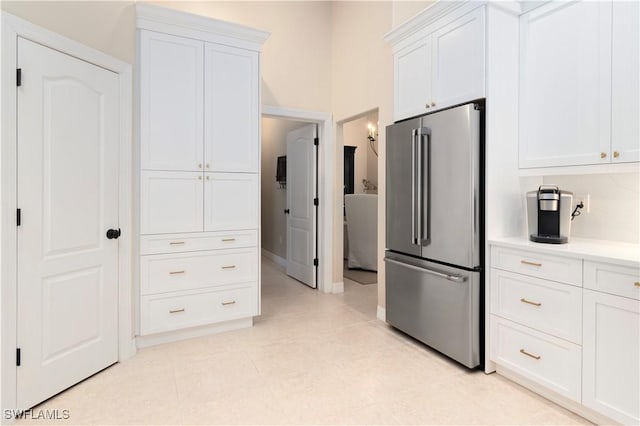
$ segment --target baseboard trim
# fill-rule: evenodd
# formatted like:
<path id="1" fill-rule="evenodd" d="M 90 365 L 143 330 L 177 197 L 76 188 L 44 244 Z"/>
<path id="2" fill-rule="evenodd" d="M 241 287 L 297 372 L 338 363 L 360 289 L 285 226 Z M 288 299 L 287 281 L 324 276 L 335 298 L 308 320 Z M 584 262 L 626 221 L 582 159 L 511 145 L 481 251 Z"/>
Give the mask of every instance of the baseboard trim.
<path id="1" fill-rule="evenodd" d="M 271 260 L 283 268 L 286 268 L 286 259 L 283 258 L 263 248 L 261 250 L 262 257 L 263 256 Z"/>
<path id="2" fill-rule="evenodd" d="M 138 349 L 192 338 L 215 334 L 223 332 L 252 327 L 253 325 L 253 316 L 247 318 L 202 326 L 193 327 L 186 329 L 169 332 L 155 334 L 144 336 L 137 336 L 135 340 Z"/>
<path id="3" fill-rule="evenodd" d="M 343 293 L 344 291 L 344 282 L 342 281 L 338 282 L 334 282 L 332 286 L 332 293 L 335 294 Z"/>
<path id="4" fill-rule="evenodd" d="M 386 308 L 382 307 L 378 305 L 377 308 L 377 315 L 376 313 L 377 319 L 379 319 L 381 321 L 386 322 Z"/>

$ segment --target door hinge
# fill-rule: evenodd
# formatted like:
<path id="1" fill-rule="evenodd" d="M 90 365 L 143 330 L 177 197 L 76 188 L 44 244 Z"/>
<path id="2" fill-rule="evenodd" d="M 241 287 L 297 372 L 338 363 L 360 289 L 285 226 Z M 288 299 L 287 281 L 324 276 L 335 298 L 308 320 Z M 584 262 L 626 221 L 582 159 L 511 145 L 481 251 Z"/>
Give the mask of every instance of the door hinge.
<path id="1" fill-rule="evenodd" d="M 18 348 L 16 350 L 16 366 L 20 366 L 21 364 L 21 350 L 22 349 Z"/>
<path id="2" fill-rule="evenodd" d="M 21 226 L 21 209 L 19 208 L 17 209 L 17 213 L 16 220 L 17 226 Z"/>
<path id="3" fill-rule="evenodd" d="M 16 78 L 16 82 L 18 87 L 20 87 L 22 84 L 22 72 L 21 68 L 19 68 L 17 69 Z"/>
<path id="4" fill-rule="evenodd" d="M 313 265 L 317 267 L 319 264 L 319 260 L 318 258 L 314 258 L 313 263 Z"/>
<path id="5" fill-rule="evenodd" d="M 314 139 L 314 144 L 315 146 L 319 146 L 319 139 L 320 138 L 316 137 Z"/>
<path id="6" fill-rule="evenodd" d="M 313 202 L 314 206 L 319 206 L 319 198 L 314 198 Z"/>

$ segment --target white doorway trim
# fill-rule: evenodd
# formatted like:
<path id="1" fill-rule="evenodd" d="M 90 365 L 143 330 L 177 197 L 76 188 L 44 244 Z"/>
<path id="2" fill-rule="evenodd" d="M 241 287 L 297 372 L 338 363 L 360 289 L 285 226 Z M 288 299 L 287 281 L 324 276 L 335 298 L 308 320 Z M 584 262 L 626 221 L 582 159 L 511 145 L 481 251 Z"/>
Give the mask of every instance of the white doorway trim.
<path id="1" fill-rule="evenodd" d="M 16 268 L 17 264 L 16 251 L 17 234 L 16 219 L 17 160 L 16 145 L 16 99 L 17 37 L 24 38 L 117 73 L 119 77 L 120 102 L 119 179 L 119 226 L 122 232 L 119 242 L 118 273 L 118 299 L 119 303 L 118 348 L 119 360 L 123 360 L 135 354 L 135 341 L 133 337 L 132 280 L 132 242 L 135 234 L 132 225 L 132 69 L 131 65 L 84 45 L 9 14 L 1 12 L 1 43 L 0 96 L 1 100 L 0 163 L 0 312 L 0 409 L 12 409 L 16 408 L 16 364 L 15 360 L 17 315 L 16 306 Z"/>
<path id="2" fill-rule="evenodd" d="M 334 286 L 333 279 L 333 240 L 334 228 L 333 224 L 334 186 L 334 157 L 333 122 L 331 113 L 300 110 L 278 106 L 262 105 L 262 117 L 278 118 L 318 124 L 320 141 L 319 150 L 319 157 L 318 178 L 320 206 L 318 225 L 319 268 L 317 285 L 319 290 L 325 293 L 331 293 L 340 292 L 341 286 Z"/>

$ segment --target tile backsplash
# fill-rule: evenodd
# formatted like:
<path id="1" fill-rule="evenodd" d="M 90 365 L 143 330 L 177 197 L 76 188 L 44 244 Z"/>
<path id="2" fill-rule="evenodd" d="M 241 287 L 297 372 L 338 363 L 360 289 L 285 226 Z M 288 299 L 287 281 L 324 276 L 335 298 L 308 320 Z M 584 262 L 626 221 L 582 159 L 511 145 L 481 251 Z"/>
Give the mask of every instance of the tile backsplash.
<path id="1" fill-rule="evenodd" d="M 574 203 L 581 201 L 576 199 L 576 195 L 590 195 L 590 212 L 586 213 L 586 207 L 580 216 L 573 221 L 571 235 L 577 237 L 640 243 L 640 173 L 622 173 L 615 174 L 572 175 L 564 176 L 546 176 L 542 179 L 544 184 L 555 184 L 561 189 L 574 192 Z"/>

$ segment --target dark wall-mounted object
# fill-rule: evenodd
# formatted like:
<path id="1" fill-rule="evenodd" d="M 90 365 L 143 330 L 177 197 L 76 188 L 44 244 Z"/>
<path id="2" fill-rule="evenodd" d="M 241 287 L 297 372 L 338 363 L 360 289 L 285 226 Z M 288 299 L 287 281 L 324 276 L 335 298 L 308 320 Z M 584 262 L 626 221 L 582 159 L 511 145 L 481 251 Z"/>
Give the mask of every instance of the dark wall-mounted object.
<path id="1" fill-rule="evenodd" d="M 285 186 L 286 184 L 286 168 L 287 170 L 286 161 L 286 156 L 278 156 L 277 159 L 276 177 L 276 181 L 280 184 L 281 188 Z"/>

